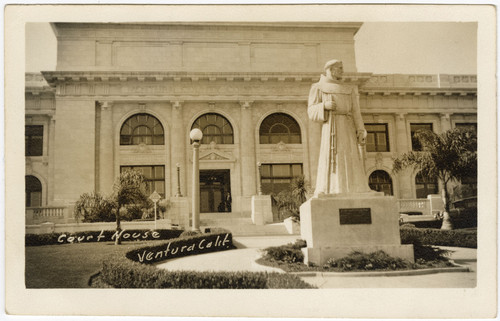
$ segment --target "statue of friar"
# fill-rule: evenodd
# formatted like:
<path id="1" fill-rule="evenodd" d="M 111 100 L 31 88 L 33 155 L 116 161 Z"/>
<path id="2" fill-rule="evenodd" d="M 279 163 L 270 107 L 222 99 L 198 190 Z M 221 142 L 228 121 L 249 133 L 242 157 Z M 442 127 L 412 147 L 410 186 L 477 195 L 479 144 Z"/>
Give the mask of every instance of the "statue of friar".
<path id="1" fill-rule="evenodd" d="M 313 121 L 322 123 L 321 143 L 315 192 L 315 196 L 322 194 L 357 193 L 370 192 L 364 166 L 364 152 L 365 140 L 367 135 L 360 112 L 358 90 L 356 85 L 348 85 L 340 82 L 343 72 L 343 63 L 338 60 L 331 60 L 326 63 L 324 68 L 326 75 L 321 75 L 320 81 L 312 85 L 308 101 L 308 117 Z"/>

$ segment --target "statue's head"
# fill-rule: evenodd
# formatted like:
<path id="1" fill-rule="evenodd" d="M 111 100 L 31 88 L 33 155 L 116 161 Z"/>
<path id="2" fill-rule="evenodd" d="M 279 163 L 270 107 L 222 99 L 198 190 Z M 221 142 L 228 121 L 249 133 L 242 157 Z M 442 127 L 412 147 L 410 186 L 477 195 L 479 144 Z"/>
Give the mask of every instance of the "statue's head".
<path id="1" fill-rule="evenodd" d="M 342 61 L 334 59 L 327 62 L 326 63 L 324 69 L 327 77 L 331 78 L 332 79 L 340 79 L 343 73 L 343 65 Z"/>

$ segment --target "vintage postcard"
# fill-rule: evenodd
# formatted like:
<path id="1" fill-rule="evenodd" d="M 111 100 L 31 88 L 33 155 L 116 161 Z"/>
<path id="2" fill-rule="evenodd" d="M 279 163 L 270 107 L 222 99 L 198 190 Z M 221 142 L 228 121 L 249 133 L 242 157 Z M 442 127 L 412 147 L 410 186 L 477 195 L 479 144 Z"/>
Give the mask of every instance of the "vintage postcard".
<path id="1" fill-rule="evenodd" d="M 9 5 L 5 7 L 5 164 L 6 314 L 13 315 L 311 318 L 491 318 L 496 316 L 497 300 L 496 35 L 495 7 L 486 5 L 263 5 Z"/>

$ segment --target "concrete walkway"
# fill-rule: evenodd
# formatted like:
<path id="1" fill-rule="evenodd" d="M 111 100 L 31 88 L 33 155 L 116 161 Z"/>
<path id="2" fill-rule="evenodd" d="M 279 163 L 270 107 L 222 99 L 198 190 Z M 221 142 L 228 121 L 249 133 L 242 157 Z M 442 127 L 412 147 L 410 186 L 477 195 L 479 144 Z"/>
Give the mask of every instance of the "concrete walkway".
<path id="1" fill-rule="evenodd" d="M 345 276 L 339 277 L 326 273 L 314 276 L 300 276 L 303 280 L 320 288 L 369 288 L 373 287 L 382 288 L 470 288 L 476 286 L 477 269 L 475 249 L 442 247 L 454 251 L 451 257 L 457 264 L 468 266 L 471 272 L 455 272 L 437 273 L 425 275 L 401 276 Z M 293 242 L 301 236 L 298 235 L 284 236 L 262 236 L 234 237 L 233 242 L 238 248 L 233 250 L 197 255 L 175 259 L 157 265 L 157 267 L 172 270 L 221 271 L 253 271 L 258 272 L 262 271 L 283 273 L 282 270 L 264 266 L 255 263 L 256 259 L 261 256 L 261 249 L 271 246 L 277 246 Z"/>

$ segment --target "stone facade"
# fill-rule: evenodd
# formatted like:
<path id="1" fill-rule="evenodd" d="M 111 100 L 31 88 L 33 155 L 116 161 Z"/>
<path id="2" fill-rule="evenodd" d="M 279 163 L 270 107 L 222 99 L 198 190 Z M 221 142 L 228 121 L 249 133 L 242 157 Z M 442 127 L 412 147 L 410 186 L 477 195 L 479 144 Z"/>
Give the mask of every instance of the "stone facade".
<path id="1" fill-rule="evenodd" d="M 325 61 L 334 58 L 343 60 L 345 69 L 344 82 L 359 84 L 361 111 L 365 124 L 386 124 L 389 146 L 385 151 L 367 153 L 366 165 L 367 175 L 382 169 L 392 178 L 393 195 L 400 199 L 416 199 L 415 173 L 392 174 L 392 157 L 411 149 L 411 124 L 432 124 L 432 129 L 439 133 L 463 123 L 477 123 L 477 80 L 475 75 L 383 75 L 357 72 L 354 51 L 354 37 L 361 23 L 304 23 L 294 24 L 248 23 L 93 24 L 54 23 L 58 44 L 57 70 L 26 75 L 26 125 L 43 125 L 43 155 L 26 157 L 26 175 L 37 177 L 42 187 L 40 206 L 66 206 L 76 201 L 80 194 L 92 191 L 111 192 L 114 179 L 119 175 L 121 166 L 164 166 L 164 194 L 168 199 L 177 193 L 177 163 L 181 169 L 181 194 L 190 197 L 191 185 L 192 152 L 189 134 L 195 120 L 208 113 L 221 115 L 231 124 L 233 133 L 233 144 L 202 144 L 200 150 L 200 170 L 229 170 L 232 212 L 250 213 L 251 197 L 258 193 L 258 164 L 301 164 L 306 179 L 314 186 L 319 148 L 320 127 L 307 118 L 307 98 L 311 84 L 319 79 Z M 127 119 L 137 114 L 150 114 L 160 122 L 164 131 L 164 145 L 121 145 L 119 132 Z M 275 112 L 291 116 L 300 127 L 301 143 L 285 143 L 261 144 L 259 130 L 264 119 Z"/>

